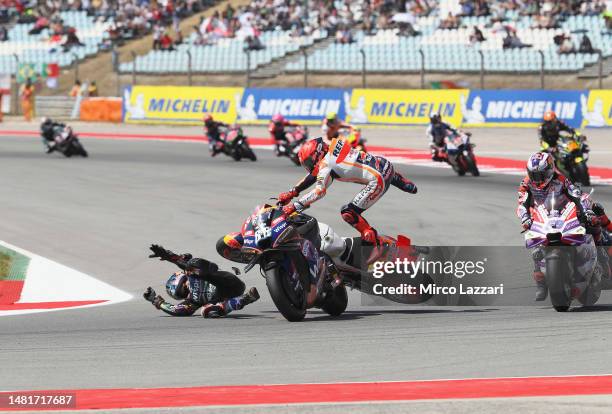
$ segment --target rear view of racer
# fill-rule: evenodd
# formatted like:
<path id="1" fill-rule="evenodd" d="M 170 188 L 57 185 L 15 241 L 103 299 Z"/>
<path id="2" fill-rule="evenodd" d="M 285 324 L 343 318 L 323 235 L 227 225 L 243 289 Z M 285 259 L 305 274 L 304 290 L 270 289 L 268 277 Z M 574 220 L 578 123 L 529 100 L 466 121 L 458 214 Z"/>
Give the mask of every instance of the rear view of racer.
<path id="1" fill-rule="evenodd" d="M 323 122 L 322 127 L 322 132 L 329 142 L 330 141 L 336 138 L 338 138 L 340 130 L 346 129 L 350 131 L 353 127 L 349 124 L 347 124 L 338 119 L 337 113 L 333 112 L 329 112 Z"/>
<path id="2" fill-rule="evenodd" d="M 271 137 L 275 143 L 275 154 L 278 156 L 282 155 L 280 154 L 279 147 L 282 142 L 286 144 L 288 141 L 286 136 L 286 132 L 285 128 L 289 126 L 300 126 L 300 124 L 291 122 L 287 120 L 280 114 L 275 114 L 272 118 L 268 127 Z"/>
<path id="3" fill-rule="evenodd" d="M 576 131 L 560 119 L 558 119 L 554 111 L 549 110 L 545 112 L 543 119 L 543 123 L 539 126 L 538 131 L 541 146 L 543 150 L 550 152 L 555 150 L 560 136 L 559 137 L 561 130 L 574 135 Z"/>
<path id="4" fill-rule="evenodd" d="M 245 306 L 259 299 L 259 294 L 254 286 L 245 294 L 245 283 L 236 276 L 229 272 L 220 270 L 216 264 L 200 258 L 193 258 L 191 254 L 178 255 L 158 245 L 152 245 L 150 248 L 153 253 L 148 257 L 153 258 L 158 257 L 162 260 L 176 264 L 182 271 L 172 274 L 166 284 L 166 291 L 172 298 L 183 301 L 178 304 L 172 304 L 167 302 L 150 287 L 143 293 L 143 297 L 157 308 L 172 316 L 191 316 L 198 308 L 202 307 L 201 315 L 206 318 L 221 317 L 225 316 L 234 310 L 240 310 Z"/>
<path id="5" fill-rule="evenodd" d="M 443 122 L 441 115 L 437 112 L 432 112 L 430 115 L 430 123 L 427 129 L 426 133 L 430 140 L 430 146 L 433 161 L 442 162 L 448 161 L 448 156 L 446 150 L 446 144 L 445 140 L 449 133 L 456 134 L 460 132 L 448 124 Z"/>
<path id="6" fill-rule="evenodd" d="M 204 118 L 204 126 L 206 135 L 209 142 L 209 147 L 212 157 L 216 156 L 221 150 L 219 144 L 224 142 L 221 137 L 221 133 L 220 128 L 226 128 L 230 126 L 224 123 L 215 121 L 211 115 L 207 114 Z"/>
<path id="7" fill-rule="evenodd" d="M 376 244 L 378 240 L 377 232 L 362 216 L 363 212 L 378 201 L 392 185 L 402 190 L 414 194 L 418 191 L 415 184 L 395 171 L 391 162 L 382 157 L 373 155 L 353 149 L 349 143 L 341 139 L 334 139 L 330 147 L 325 143 L 323 138 L 317 138 L 305 143 L 300 150 L 299 155 L 300 163 L 310 173 L 290 191 L 278 195 L 279 202 L 283 204 L 290 203 L 283 208 L 286 214 L 306 209 L 313 203 L 325 196 L 327 189 L 334 179 L 341 181 L 353 182 L 365 185 L 352 201 L 341 208 L 342 218 L 359 232 L 366 243 Z M 301 197 L 295 202 L 289 203 L 292 199 L 315 183 L 315 188 Z"/>

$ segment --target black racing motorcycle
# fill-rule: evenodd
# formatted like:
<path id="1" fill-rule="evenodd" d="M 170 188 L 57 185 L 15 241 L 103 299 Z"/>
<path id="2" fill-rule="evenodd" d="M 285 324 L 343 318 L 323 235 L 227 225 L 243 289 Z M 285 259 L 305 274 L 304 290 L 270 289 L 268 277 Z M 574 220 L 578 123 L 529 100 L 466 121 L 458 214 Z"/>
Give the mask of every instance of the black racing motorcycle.
<path id="1" fill-rule="evenodd" d="M 47 154 L 57 151 L 61 153 L 66 157 L 79 156 L 88 157 L 88 153 L 84 148 L 77 136 L 73 131 L 71 127 L 61 125 L 53 129 L 53 140 L 43 139 L 46 149 Z"/>
<path id="2" fill-rule="evenodd" d="M 244 158 L 249 159 L 252 161 L 256 161 L 257 157 L 249 145 L 248 140 L 241 127 L 235 125 L 221 131 L 221 140 L 216 143 L 217 151 L 224 153 L 234 159 L 235 161 L 239 161 Z"/>
<path id="3" fill-rule="evenodd" d="M 276 156 L 286 156 L 291 159 L 292 162 L 298 166 L 300 166 L 300 162 L 298 156 L 299 151 L 303 143 L 307 141 L 309 136 L 308 129 L 306 126 L 298 126 L 294 127 L 288 127 L 285 136 L 287 141 L 280 141 L 276 149 Z"/>
<path id="4" fill-rule="evenodd" d="M 588 169 L 587 162 L 589 155 L 589 149 L 584 135 L 575 134 L 569 135 L 561 135 L 557 144 L 557 149 L 554 153 L 557 168 L 563 172 L 572 182 L 581 184 L 586 186 L 590 186 L 590 177 Z"/>

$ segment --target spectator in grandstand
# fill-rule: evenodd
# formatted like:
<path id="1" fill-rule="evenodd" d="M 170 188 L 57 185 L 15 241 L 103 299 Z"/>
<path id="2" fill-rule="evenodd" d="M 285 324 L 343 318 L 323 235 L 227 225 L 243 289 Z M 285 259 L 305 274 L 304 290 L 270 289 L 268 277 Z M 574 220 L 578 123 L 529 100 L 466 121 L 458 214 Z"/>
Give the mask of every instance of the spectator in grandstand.
<path id="1" fill-rule="evenodd" d="M 92 81 L 88 88 L 88 97 L 98 97 L 99 95 L 98 89 L 95 81 Z"/>
<path id="2" fill-rule="evenodd" d="M 0 42 L 8 41 L 9 39 L 8 32 L 5 26 L 0 26 Z"/>
<path id="3" fill-rule="evenodd" d="M 590 54 L 599 53 L 600 51 L 601 50 L 597 49 L 594 48 L 590 39 L 586 33 L 584 33 L 581 41 L 579 47 L 578 51 L 579 53 Z"/>
<path id="4" fill-rule="evenodd" d="M 31 121 L 34 115 L 33 113 L 34 109 L 34 100 L 35 88 L 30 79 L 27 79 L 25 83 L 21 87 L 20 93 L 20 97 L 22 112 L 26 121 Z"/>
<path id="5" fill-rule="evenodd" d="M 154 50 L 158 50 L 161 49 L 161 40 L 163 36 L 164 32 L 164 28 L 159 24 L 156 24 L 153 29 L 153 46 L 152 46 Z"/>
<path id="6" fill-rule="evenodd" d="M 184 41 L 183 35 L 181 30 L 179 28 L 176 32 L 176 37 L 174 41 L 174 45 L 176 46 L 181 45 Z"/>
<path id="7" fill-rule="evenodd" d="M 503 40 L 502 48 L 506 49 L 521 48 L 531 47 L 533 45 L 523 43 L 518 37 L 514 30 L 506 30 L 506 36 Z"/>
<path id="8" fill-rule="evenodd" d="M 450 12 L 449 12 L 446 18 L 441 21 L 439 27 L 441 29 L 449 29 L 447 30 L 458 29 L 460 26 L 460 20 L 459 16 L 454 15 Z"/>
<path id="9" fill-rule="evenodd" d="M 561 54 L 571 54 L 576 52 L 576 50 L 569 34 L 563 33 L 558 35 L 554 36 L 553 41 L 558 47 L 557 53 Z"/>
<path id="10" fill-rule="evenodd" d="M 84 45 L 80 40 L 76 34 L 76 29 L 74 28 L 69 28 L 67 33 L 65 42 L 62 44 L 64 52 L 68 52 L 72 47 L 79 46 L 84 46 Z"/>
<path id="11" fill-rule="evenodd" d="M 253 35 L 247 36 L 245 39 L 246 49 L 252 51 L 262 50 L 266 48 L 265 47 L 259 38 L 259 37 L 254 34 Z"/>
<path id="12" fill-rule="evenodd" d="M 45 17 L 40 16 L 42 17 L 37 18 L 33 28 L 28 32 L 31 35 L 36 35 L 40 34 L 43 30 L 49 28 L 49 20 Z"/>
<path id="13" fill-rule="evenodd" d="M 474 24 L 473 29 L 473 30 L 469 37 L 469 40 L 471 44 L 475 44 L 477 43 L 486 41 L 486 39 L 483 34 L 481 30 L 475 25 Z"/>
<path id="14" fill-rule="evenodd" d="M 161 37 L 160 42 L 160 50 L 165 51 L 171 51 L 175 50 L 173 43 L 174 43 L 167 30 L 165 30 Z"/>
<path id="15" fill-rule="evenodd" d="M 335 42 L 341 44 L 349 44 L 354 42 L 353 37 L 351 31 L 348 27 L 343 25 L 337 30 L 335 38 Z"/>
<path id="16" fill-rule="evenodd" d="M 81 91 L 81 84 L 80 80 L 77 79 L 74 84 L 69 93 L 69 96 L 73 98 L 77 98 L 80 95 Z"/>

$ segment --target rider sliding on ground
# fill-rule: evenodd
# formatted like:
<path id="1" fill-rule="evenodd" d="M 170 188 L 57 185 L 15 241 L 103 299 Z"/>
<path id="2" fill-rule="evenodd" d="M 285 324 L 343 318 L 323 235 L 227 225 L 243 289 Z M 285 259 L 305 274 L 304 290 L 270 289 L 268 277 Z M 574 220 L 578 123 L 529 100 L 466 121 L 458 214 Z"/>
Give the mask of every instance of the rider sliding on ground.
<path id="1" fill-rule="evenodd" d="M 245 283 L 235 275 L 229 272 L 220 270 L 216 264 L 200 258 L 193 258 L 191 254 L 187 253 L 180 255 L 168 250 L 158 245 L 151 245 L 150 249 L 153 253 L 148 257 L 153 258 L 159 257 L 163 261 L 168 261 L 175 264 L 182 270 L 171 275 L 166 284 L 166 291 L 172 298 L 183 301 L 178 304 L 168 303 L 149 286 L 143 294 L 143 297 L 157 308 L 172 316 L 191 316 L 202 306 L 201 316 L 207 318 L 223 317 L 235 310 L 240 310 L 245 306 L 258 300 L 260 295 L 254 286 L 245 294 Z"/>

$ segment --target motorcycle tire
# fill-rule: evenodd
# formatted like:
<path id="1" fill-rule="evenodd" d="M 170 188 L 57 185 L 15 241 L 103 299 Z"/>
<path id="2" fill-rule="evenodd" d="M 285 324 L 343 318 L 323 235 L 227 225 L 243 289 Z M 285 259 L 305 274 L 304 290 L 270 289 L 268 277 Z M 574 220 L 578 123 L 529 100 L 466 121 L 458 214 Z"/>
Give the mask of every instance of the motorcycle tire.
<path id="1" fill-rule="evenodd" d="M 585 162 L 581 162 L 577 164 L 576 164 L 573 169 L 575 180 L 575 181 L 580 183 L 585 186 L 590 186 L 590 178 L 588 170 L 588 168 Z"/>
<path id="2" fill-rule="evenodd" d="M 329 293 L 321 307 L 321 309 L 331 316 L 338 316 L 342 314 L 346 309 L 348 304 L 348 296 L 346 288 L 343 284 L 336 287 L 333 291 Z"/>
<path id="3" fill-rule="evenodd" d="M 545 279 L 547 284 L 552 305 L 557 312 L 565 312 L 569 309 L 572 300 L 571 293 L 571 285 L 569 271 L 570 264 L 565 253 L 559 249 L 555 249 L 548 254 L 546 258 L 546 272 Z"/>
<path id="4" fill-rule="evenodd" d="M 468 155 L 465 159 L 467 170 L 475 177 L 480 175 L 479 171 L 477 167 L 476 162 L 472 155 Z"/>
<path id="5" fill-rule="evenodd" d="M 294 292 L 289 283 L 289 276 L 286 270 L 283 266 L 267 266 L 269 270 L 265 271 L 266 284 L 271 297 L 279 312 L 290 322 L 298 322 L 303 320 L 306 314 L 306 299 L 304 291 L 299 297 L 294 297 L 298 294 Z"/>
<path id="6" fill-rule="evenodd" d="M 231 157 L 236 161 L 241 161 L 242 157 L 242 153 L 241 155 L 240 151 L 234 151 L 231 153 Z"/>
<path id="7" fill-rule="evenodd" d="M 248 151 L 248 158 L 252 161 L 254 162 L 257 161 L 257 158 L 254 152 L 250 149 Z"/>
<path id="8" fill-rule="evenodd" d="M 297 155 L 296 154 L 292 154 L 290 157 L 291 161 L 297 166 L 300 166 L 301 164 Z"/>

